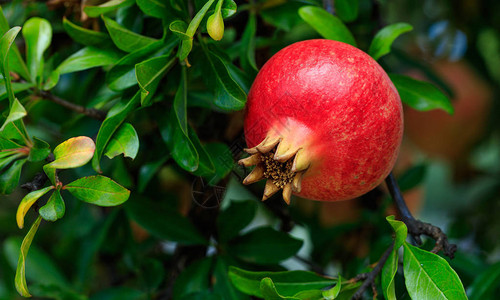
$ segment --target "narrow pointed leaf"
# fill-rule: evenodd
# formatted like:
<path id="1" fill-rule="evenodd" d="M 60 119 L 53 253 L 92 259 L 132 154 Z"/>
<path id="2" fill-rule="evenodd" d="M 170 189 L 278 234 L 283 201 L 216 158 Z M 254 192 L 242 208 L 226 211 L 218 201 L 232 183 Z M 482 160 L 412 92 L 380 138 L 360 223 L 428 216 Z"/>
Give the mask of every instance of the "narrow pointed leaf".
<path id="1" fill-rule="evenodd" d="M 92 30 L 79 26 L 71 22 L 65 17 L 63 19 L 63 27 L 66 32 L 74 41 L 83 45 L 88 46 L 92 46 L 99 47 L 108 46 L 112 45 L 112 41 L 109 36 L 105 33 Z"/>
<path id="2" fill-rule="evenodd" d="M 121 50 L 128 52 L 132 52 L 136 50 L 150 45 L 158 40 L 145 36 L 136 33 L 132 31 L 127 29 L 108 17 L 102 16 L 102 18 L 109 33 L 111 38 L 116 46 Z"/>
<path id="3" fill-rule="evenodd" d="M 27 51 L 26 49 L 27 63 L 30 71 L 32 82 L 40 83 L 42 78 L 44 61 L 43 58 L 43 54 L 50 44 L 52 39 L 52 28 L 48 20 L 36 17 L 33 17 L 26 21 L 23 27 L 22 32 L 26 43 Z"/>
<path id="4" fill-rule="evenodd" d="M 9 65 L 13 72 L 17 73 L 24 79 L 30 81 L 30 76 L 29 71 L 24 61 L 18 48 L 14 43 L 11 47 L 12 49 L 10 53 L 8 58 L 9 62 Z M 7 19 L 6 19 L 2 8 L 0 6 L 0 36 L 3 36 L 10 28 Z"/>
<path id="5" fill-rule="evenodd" d="M 52 189 L 54 188 L 54 186 L 50 186 L 45 188 L 28 193 L 21 201 L 18 207 L 16 215 L 16 219 L 18 227 L 21 229 L 24 227 L 24 218 L 26 214 L 32 205 L 40 198 Z"/>
<path id="6" fill-rule="evenodd" d="M 299 14 L 301 18 L 318 32 L 324 38 L 338 41 L 346 43 L 356 47 L 355 39 L 347 27 L 343 24 L 341 20 L 335 16 L 329 13 L 325 10 L 319 7 L 313 6 L 304 6 L 299 9 Z"/>
<path id="7" fill-rule="evenodd" d="M 93 17 L 97 17 L 102 14 L 117 10 L 119 8 L 130 6 L 134 4 L 136 0 L 111 0 L 97 6 L 86 6 L 84 7 L 84 11 L 88 16 Z"/>
<path id="8" fill-rule="evenodd" d="M 114 64 L 121 58 L 121 54 L 117 51 L 104 49 L 100 49 L 93 47 L 85 47 L 80 50 L 69 57 L 65 60 L 57 67 L 57 71 L 61 74 L 70 73 L 85 70 L 96 67 L 110 65 Z"/>
<path id="9" fill-rule="evenodd" d="M 109 142 L 105 154 L 107 157 L 111 159 L 116 156 L 122 154 L 126 157 L 134 159 L 138 153 L 139 147 L 139 141 L 137 133 L 132 125 L 128 123 L 124 123 L 120 128 L 113 136 L 113 138 Z"/>
<path id="10" fill-rule="evenodd" d="M 26 264 L 26 258 L 28 254 L 29 249 L 42 219 L 41 217 L 38 217 L 31 227 L 27 234 L 23 240 L 21 247 L 21 251 L 19 257 L 15 278 L 15 285 L 16 289 L 21 296 L 26 297 L 31 297 L 31 296 L 27 287 L 26 278 L 26 270 L 25 272 Z"/>
<path id="11" fill-rule="evenodd" d="M 409 296 L 413 299 L 456 300 L 467 299 L 464 288 L 456 272 L 450 266 L 446 260 L 433 253 L 423 250 L 411 245 L 404 243 L 404 268 L 405 284 L 407 288 Z"/>
<path id="12" fill-rule="evenodd" d="M 120 185 L 114 181 L 107 177 L 99 175 L 91 176 L 78 179 L 66 185 L 64 188 L 73 194 L 79 200 L 101 206 L 114 206 L 119 205 L 126 201 L 129 197 L 130 191 Z"/>
<path id="13" fill-rule="evenodd" d="M 42 218 L 47 221 L 52 221 L 52 222 L 56 221 L 64 216 L 65 210 L 65 204 L 62 198 L 59 190 L 55 190 L 50 197 L 46 204 L 40 208 L 39 213 Z"/>
<path id="14" fill-rule="evenodd" d="M 0 131 L 3 131 L 7 125 L 7 124 L 15 122 L 15 121 L 23 118 L 23 117 L 27 115 L 27 113 L 25 109 L 22 105 L 17 99 L 15 97 L 10 108 L 9 114 L 6 119 L 4 123 L 0 129 Z"/>
<path id="15" fill-rule="evenodd" d="M 424 81 L 417 80 L 407 76 L 396 74 L 388 74 L 397 89 L 401 98 L 402 102 L 419 111 L 426 111 L 434 109 L 441 109 L 450 114 L 454 114 L 454 109 L 450 100 L 447 96 L 432 84 Z"/>
<path id="16" fill-rule="evenodd" d="M 9 66 L 9 52 L 17 35 L 21 29 L 20 27 L 13 27 L 4 34 L 0 40 L 0 70 L 3 76 L 5 84 L 6 91 L 8 96 L 10 105 L 14 102 L 15 96 L 12 88 L 11 79 L 9 72 L 10 71 Z"/>
<path id="17" fill-rule="evenodd" d="M 385 55 L 390 53 L 390 49 L 392 44 L 397 37 L 404 33 L 412 30 L 413 28 L 412 26 L 406 23 L 396 23 L 385 27 L 378 32 L 377 33 L 371 43 L 368 53 L 376 60 Z"/>

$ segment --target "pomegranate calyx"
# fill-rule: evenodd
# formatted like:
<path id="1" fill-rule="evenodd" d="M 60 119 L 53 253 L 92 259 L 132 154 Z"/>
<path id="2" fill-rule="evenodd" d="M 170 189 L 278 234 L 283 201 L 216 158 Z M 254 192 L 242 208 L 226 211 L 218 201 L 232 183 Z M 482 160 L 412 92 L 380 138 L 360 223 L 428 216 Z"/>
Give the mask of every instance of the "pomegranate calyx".
<path id="1" fill-rule="evenodd" d="M 305 172 L 310 165 L 310 160 L 302 147 L 298 147 L 277 136 L 267 136 L 261 143 L 252 148 L 244 149 L 252 156 L 239 160 L 239 164 L 246 167 L 255 166 L 251 173 L 243 180 L 243 184 L 247 185 L 267 178 L 262 200 L 265 201 L 281 189 L 283 189 L 282 195 L 285 202 L 290 205 L 292 192 L 300 192 L 301 188 L 301 181 Z"/>

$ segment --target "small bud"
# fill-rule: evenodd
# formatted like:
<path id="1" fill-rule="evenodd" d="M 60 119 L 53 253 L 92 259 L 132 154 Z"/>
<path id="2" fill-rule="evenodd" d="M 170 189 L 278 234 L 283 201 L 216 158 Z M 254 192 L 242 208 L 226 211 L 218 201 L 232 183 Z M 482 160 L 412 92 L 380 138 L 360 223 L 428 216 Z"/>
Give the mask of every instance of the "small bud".
<path id="1" fill-rule="evenodd" d="M 220 10 L 219 10 L 209 17 L 207 21 L 207 31 L 211 38 L 217 41 L 221 40 L 223 36 L 224 32 L 224 25 L 222 16 Z"/>

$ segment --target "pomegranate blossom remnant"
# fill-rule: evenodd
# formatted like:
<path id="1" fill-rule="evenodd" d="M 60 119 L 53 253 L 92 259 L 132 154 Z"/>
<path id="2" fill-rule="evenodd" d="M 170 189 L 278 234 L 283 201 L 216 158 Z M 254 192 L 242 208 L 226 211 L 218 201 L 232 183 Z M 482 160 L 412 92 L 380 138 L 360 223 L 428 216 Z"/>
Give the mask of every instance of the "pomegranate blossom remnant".
<path id="1" fill-rule="evenodd" d="M 369 55 L 354 47 L 341 42 L 317 39 L 299 42 L 291 45 L 278 52 L 262 67 L 249 92 L 244 125 L 249 157 L 238 161 L 242 166 L 256 166 L 242 183 L 249 184 L 266 179 L 263 201 L 283 188 L 283 199 L 289 204 L 292 193 L 305 198 L 323 201 L 335 201 L 351 199 L 366 193 L 376 187 L 388 176 L 396 160 L 403 133 L 403 118 L 401 101 L 396 89 L 383 69 Z"/>

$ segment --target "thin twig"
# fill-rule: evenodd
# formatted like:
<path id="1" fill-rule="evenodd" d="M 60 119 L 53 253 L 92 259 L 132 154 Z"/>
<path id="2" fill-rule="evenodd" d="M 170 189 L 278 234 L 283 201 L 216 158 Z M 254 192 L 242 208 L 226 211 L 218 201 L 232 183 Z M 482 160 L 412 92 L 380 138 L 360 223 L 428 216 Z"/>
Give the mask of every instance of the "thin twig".
<path id="1" fill-rule="evenodd" d="M 335 14 L 335 9 L 334 0 L 323 0 L 323 6 L 326 11 L 333 15 Z"/>
<path id="2" fill-rule="evenodd" d="M 56 96 L 49 92 L 45 91 L 41 91 L 37 94 L 44 99 L 51 101 L 73 111 L 80 113 L 97 120 L 103 121 L 106 117 L 107 113 L 101 110 L 93 108 L 87 108 L 83 106 L 72 103 L 66 100 Z"/>
<path id="3" fill-rule="evenodd" d="M 413 237 L 418 244 L 422 243 L 420 235 L 426 235 L 434 239 L 436 243 L 432 251 L 434 254 L 442 250 L 445 255 L 451 258 L 453 258 L 458 246 L 454 244 L 450 244 L 446 235 L 440 228 L 428 223 L 423 222 L 414 218 L 407 206 L 394 176 L 391 172 L 386 179 L 386 183 L 393 199 L 400 213 L 402 221 L 405 223 L 408 229 L 408 233 Z"/>
<path id="4" fill-rule="evenodd" d="M 373 269 L 373 270 L 367 273 L 358 274 L 357 276 L 350 280 L 350 282 L 354 282 L 363 281 L 363 283 L 358 289 L 351 299 L 354 300 L 360 299 L 365 291 L 370 287 L 372 287 L 375 281 L 375 278 L 379 275 L 389 256 L 392 250 L 393 250 L 394 244 L 391 245 L 383 254 L 379 260 L 377 264 Z"/>

